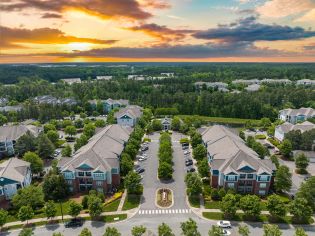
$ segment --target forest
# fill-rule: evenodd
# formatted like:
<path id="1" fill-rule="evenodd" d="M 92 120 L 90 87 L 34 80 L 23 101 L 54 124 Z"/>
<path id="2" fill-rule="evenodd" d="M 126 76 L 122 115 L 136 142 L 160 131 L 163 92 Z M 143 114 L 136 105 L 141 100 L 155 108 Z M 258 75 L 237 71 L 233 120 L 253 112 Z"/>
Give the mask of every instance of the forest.
<path id="1" fill-rule="evenodd" d="M 81 66 L 40 67 L 36 65 L 19 65 L 18 68 L 7 65 L 0 65 L 0 81 L 14 83 L 14 85 L 0 84 L 0 98 L 5 97 L 9 99 L 9 105 L 14 105 L 22 103 L 28 107 L 18 117 L 36 118 L 50 114 L 55 119 L 63 110 L 74 111 L 89 111 L 88 99 L 105 99 L 109 98 L 118 99 L 129 99 L 130 103 L 153 109 L 157 114 L 168 115 L 164 112 L 171 114 L 194 115 L 256 119 L 267 117 L 273 120 L 277 118 L 278 111 L 284 108 L 315 107 L 315 90 L 311 87 L 298 87 L 294 85 L 273 85 L 263 86 L 258 92 L 246 92 L 241 89 L 241 93 L 225 93 L 210 88 L 196 89 L 194 85 L 195 81 L 223 81 L 228 83 L 236 79 L 273 78 L 297 80 L 306 78 L 315 79 L 315 68 L 313 64 L 194 64 L 160 64 L 138 64 L 126 66 L 115 66 L 101 65 L 93 67 L 85 65 Z M 79 101 L 79 105 L 74 108 L 59 107 L 58 109 L 45 106 L 45 113 L 41 115 L 41 106 L 33 104 L 32 99 L 37 96 L 49 94 L 58 98 L 72 97 Z M 163 72 L 174 72 L 177 77 L 160 80 L 137 81 L 125 79 L 131 73 L 131 69 L 134 74 L 157 75 Z M 78 84 L 68 85 L 58 81 L 60 78 L 79 77 L 86 81 Z M 110 81 L 97 81 L 93 78 L 97 75 L 113 75 L 114 79 Z"/>

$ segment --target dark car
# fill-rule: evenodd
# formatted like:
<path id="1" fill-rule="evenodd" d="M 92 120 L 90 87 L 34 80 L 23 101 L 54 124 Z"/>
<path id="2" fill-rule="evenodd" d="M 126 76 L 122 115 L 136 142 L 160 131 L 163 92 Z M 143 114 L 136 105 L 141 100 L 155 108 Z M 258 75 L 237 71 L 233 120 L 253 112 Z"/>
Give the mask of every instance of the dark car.
<path id="1" fill-rule="evenodd" d="M 150 148 L 147 146 L 145 146 L 141 148 L 142 153 L 144 151 L 146 151 Z"/>
<path id="2" fill-rule="evenodd" d="M 195 168 L 191 167 L 192 168 L 187 169 L 187 173 L 191 172 L 195 172 Z"/>
<path id="3" fill-rule="evenodd" d="M 76 219 L 71 219 L 71 220 L 65 223 L 65 227 L 67 228 L 74 227 L 81 227 L 83 224 L 83 220 L 80 218 L 74 218 Z"/>
<path id="4" fill-rule="evenodd" d="M 138 168 L 137 170 L 136 168 L 136 172 L 139 174 L 144 172 L 146 170 L 142 168 Z"/>
<path id="5" fill-rule="evenodd" d="M 186 161 L 185 164 L 186 166 L 190 166 L 193 165 L 193 161 L 189 160 L 191 161 Z"/>
<path id="6" fill-rule="evenodd" d="M 186 150 L 189 149 L 189 146 L 182 146 L 182 150 Z"/>

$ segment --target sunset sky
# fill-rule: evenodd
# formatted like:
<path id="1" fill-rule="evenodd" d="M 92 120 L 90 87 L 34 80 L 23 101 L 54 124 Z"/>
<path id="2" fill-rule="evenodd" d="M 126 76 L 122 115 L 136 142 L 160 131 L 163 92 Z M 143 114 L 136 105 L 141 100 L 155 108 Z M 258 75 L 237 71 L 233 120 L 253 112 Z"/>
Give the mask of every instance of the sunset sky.
<path id="1" fill-rule="evenodd" d="M 257 62 L 315 62 L 315 0 L 1 0 L 0 7 L 0 63 L 78 62 L 137 61 L 172 61 Z"/>

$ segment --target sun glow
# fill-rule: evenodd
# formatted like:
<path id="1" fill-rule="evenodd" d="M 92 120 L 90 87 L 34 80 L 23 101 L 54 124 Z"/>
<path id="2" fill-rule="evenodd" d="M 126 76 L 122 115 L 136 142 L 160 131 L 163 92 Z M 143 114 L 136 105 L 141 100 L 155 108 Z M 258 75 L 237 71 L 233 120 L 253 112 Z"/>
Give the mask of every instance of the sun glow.
<path id="1" fill-rule="evenodd" d="M 65 45 L 65 49 L 68 51 L 86 51 L 91 49 L 92 48 L 92 44 L 91 43 L 87 43 L 73 42 L 74 43 L 70 43 Z"/>

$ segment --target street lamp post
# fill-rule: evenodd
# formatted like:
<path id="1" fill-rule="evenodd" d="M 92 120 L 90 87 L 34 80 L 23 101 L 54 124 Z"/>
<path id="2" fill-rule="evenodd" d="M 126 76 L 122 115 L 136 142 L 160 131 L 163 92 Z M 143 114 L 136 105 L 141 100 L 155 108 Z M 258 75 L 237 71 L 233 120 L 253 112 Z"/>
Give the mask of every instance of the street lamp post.
<path id="1" fill-rule="evenodd" d="M 60 201 L 59 200 L 61 213 L 62 219 L 62 223 L 64 219 L 63 218 L 63 213 L 62 202 Z"/>

